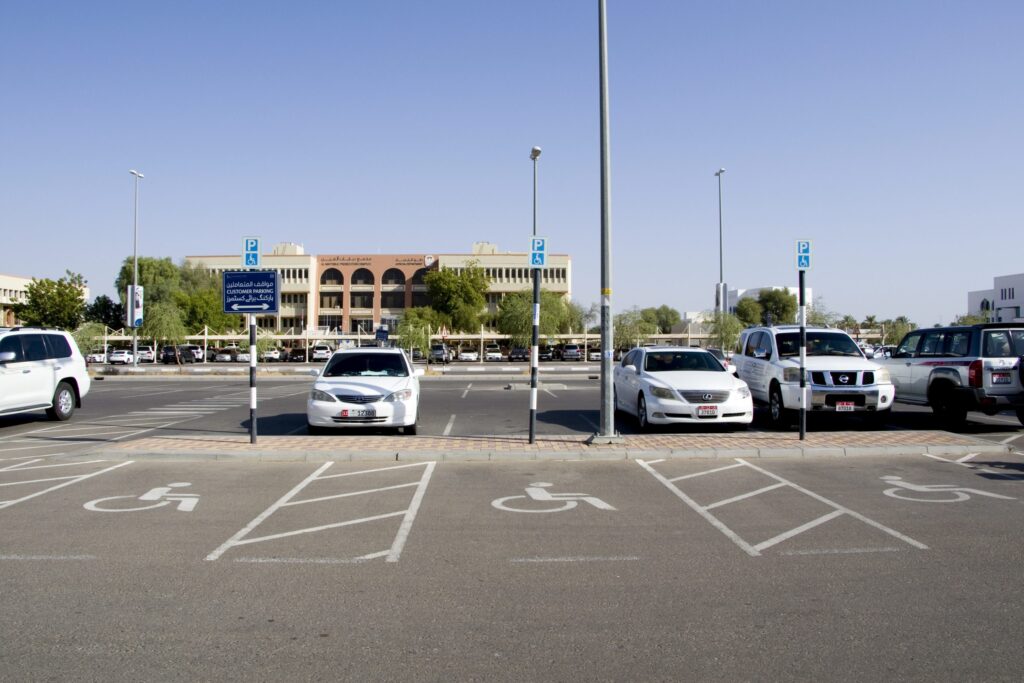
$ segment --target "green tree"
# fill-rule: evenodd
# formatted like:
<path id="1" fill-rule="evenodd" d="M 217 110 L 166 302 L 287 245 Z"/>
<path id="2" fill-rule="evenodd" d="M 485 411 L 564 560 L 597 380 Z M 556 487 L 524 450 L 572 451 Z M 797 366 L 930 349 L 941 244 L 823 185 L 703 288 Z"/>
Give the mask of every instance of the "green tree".
<path id="1" fill-rule="evenodd" d="M 431 307 L 445 315 L 454 331 L 474 332 L 479 329 L 482 311 L 486 302 L 486 293 L 489 287 L 488 280 L 484 271 L 476 261 L 470 261 L 460 272 L 449 268 L 432 271 L 425 276 L 425 281 L 431 301 Z"/>
<path id="2" fill-rule="evenodd" d="M 181 288 L 181 269 L 168 258 L 138 257 L 138 263 L 139 275 L 138 284 L 144 288 L 144 306 L 146 310 L 144 317 L 148 317 L 148 309 L 151 304 L 173 302 L 173 297 Z M 132 257 L 127 257 L 124 261 L 115 282 L 121 304 L 125 306 L 126 287 L 133 283 L 133 262 Z"/>
<path id="3" fill-rule="evenodd" d="M 147 305 L 143 324 L 139 331 L 139 336 L 148 339 L 153 339 L 156 343 L 165 342 L 176 344 L 183 342 L 187 332 L 177 307 L 171 302 L 164 301 Z"/>
<path id="4" fill-rule="evenodd" d="M 652 307 L 641 310 L 641 315 L 644 321 L 655 326 L 660 334 L 665 334 L 671 333 L 673 327 L 681 321 L 681 315 L 677 310 L 666 305 L 662 305 L 656 308 Z"/>
<path id="5" fill-rule="evenodd" d="M 840 316 L 836 313 L 829 310 L 823 298 L 819 296 L 815 298 L 813 306 L 809 307 L 807 313 L 807 322 L 809 325 L 822 326 L 834 326 L 840 320 Z"/>
<path id="6" fill-rule="evenodd" d="M 613 335 L 619 348 L 626 348 L 640 345 L 649 336 L 657 333 L 658 326 L 644 319 L 639 308 L 635 307 L 614 316 L 613 321 Z"/>
<path id="7" fill-rule="evenodd" d="M 733 349 L 736 345 L 740 334 L 744 326 L 738 317 L 732 314 L 726 313 L 715 312 L 709 315 L 710 321 L 710 335 L 716 346 L 720 343 L 723 351 Z"/>
<path id="8" fill-rule="evenodd" d="M 172 294 L 172 299 L 179 310 L 184 324 L 189 331 L 198 332 L 207 327 L 214 332 L 221 332 L 231 329 L 238 329 L 246 326 L 243 316 L 223 313 L 222 280 L 208 270 L 198 268 L 184 263 L 180 268 L 180 288 Z"/>
<path id="9" fill-rule="evenodd" d="M 26 302 L 14 306 L 15 316 L 27 325 L 60 328 L 66 330 L 75 330 L 83 322 L 86 307 L 83 292 L 86 282 L 82 275 L 66 270 L 66 275 L 58 280 L 47 279 L 33 279 L 26 287 Z"/>
<path id="10" fill-rule="evenodd" d="M 797 297 L 782 289 L 765 289 L 760 292 L 758 300 L 762 310 L 762 322 L 768 324 L 769 320 L 774 324 L 789 324 L 794 322 L 797 309 Z"/>
<path id="11" fill-rule="evenodd" d="M 762 306 L 757 300 L 748 297 L 739 299 L 735 307 L 735 314 L 742 324 L 746 326 L 757 325 L 762 322 Z"/>
<path id="12" fill-rule="evenodd" d="M 533 292 L 521 291 L 506 295 L 500 304 L 497 316 L 496 325 L 499 332 L 509 336 L 514 346 L 530 346 L 532 342 L 533 312 Z M 539 333 L 545 336 L 567 331 L 570 321 L 575 322 L 573 314 L 561 295 L 547 290 L 541 290 Z"/>
<path id="13" fill-rule="evenodd" d="M 400 338 L 401 347 L 409 349 L 419 348 L 424 354 L 428 354 L 431 341 L 431 335 L 436 334 L 445 323 L 443 317 L 439 312 L 427 307 L 415 307 L 407 310 L 405 314 L 399 322 L 396 333 Z"/>
<path id="14" fill-rule="evenodd" d="M 124 327 L 125 323 L 123 306 L 106 295 L 100 295 L 95 298 L 92 304 L 89 304 L 85 307 L 84 316 L 85 321 L 99 323 L 103 326 L 116 329 Z"/>
<path id="15" fill-rule="evenodd" d="M 82 354 L 85 355 L 89 353 L 91 349 L 101 347 L 105 331 L 107 326 L 100 322 L 83 322 L 72 334 L 72 335 Z"/>
<path id="16" fill-rule="evenodd" d="M 986 316 L 974 314 L 965 314 L 963 315 L 956 316 L 952 324 L 957 325 L 972 325 L 985 323 L 989 322 Z"/>
<path id="17" fill-rule="evenodd" d="M 883 323 L 884 331 L 883 340 L 883 344 L 888 345 L 895 345 L 899 343 L 907 333 L 917 328 L 917 325 L 913 323 L 905 316 L 900 316 L 892 320 L 888 320 Z"/>
<path id="18" fill-rule="evenodd" d="M 867 315 L 861 323 L 861 327 L 868 329 L 876 329 L 879 324 L 877 320 L 877 316 L 873 315 Z"/>
<path id="19" fill-rule="evenodd" d="M 859 324 L 855 317 L 848 314 L 841 317 L 837 322 L 837 326 L 847 332 L 851 333 L 859 329 Z"/>

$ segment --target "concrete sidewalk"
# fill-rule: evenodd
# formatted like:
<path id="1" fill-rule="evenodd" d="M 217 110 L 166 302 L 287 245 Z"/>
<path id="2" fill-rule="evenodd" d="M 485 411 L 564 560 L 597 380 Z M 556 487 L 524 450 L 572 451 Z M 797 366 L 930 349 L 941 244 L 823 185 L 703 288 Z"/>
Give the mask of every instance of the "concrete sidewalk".
<path id="1" fill-rule="evenodd" d="M 293 461 L 309 462 L 366 460 L 407 461 L 598 460 L 672 458 L 711 458 L 830 457 L 928 454 L 958 457 L 970 454 L 1003 455 L 1011 451 L 1010 447 L 943 431 L 882 431 L 874 432 L 812 432 L 801 442 L 797 433 L 742 433 L 688 434 L 672 433 L 624 436 L 609 444 L 590 443 L 587 436 L 543 436 L 531 445 L 526 437 L 508 436 L 449 437 L 439 436 L 388 436 L 343 434 L 324 436 L 261 436 L 253 446 L 248 435 L 150 437 L 96 448 L 92 453 L 121 459 L 159 459 Z"/>

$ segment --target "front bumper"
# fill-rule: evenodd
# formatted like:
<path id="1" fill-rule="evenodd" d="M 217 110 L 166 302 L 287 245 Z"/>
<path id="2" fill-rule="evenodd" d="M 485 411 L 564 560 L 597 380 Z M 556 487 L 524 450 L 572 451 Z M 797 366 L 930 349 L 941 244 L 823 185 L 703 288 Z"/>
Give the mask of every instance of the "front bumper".
<path id="1" fill-rule="evenodd" d="M 895 393 L 895 386 L 891 384 L 883 384 L 849 387 L 842 387 L 808 384 L 809 401 L 808 410 L 819 412 L 867 412 L 889 410 L 892 406 Z M 784 404 L 787 409 L 799 409 L 801 404 L 801 389 L 798 383 L 780 385 Z M 846 404 L 853 403 L 853 410 L 836 410 L 840 403 Z"/>
<path id="2" fill-rule="evenodd" d="M 721 423 L 750 424 L 753 419 L 753 403 L 751 397 L 743 398 L 731 397 L 722 403 L 710 404 L 695 404 L 675 399 L 662 399 L 651 395 L 646 397 L 647 405 L 648 421 L 652 424 L 717 424 Z M 698 416 L 698 408 L 703 405 L 715 405 L 717 409 L 715 416 Z"/>
<path id="3" fill-rule="evenodd" d="M 310 426 L 336 428 L 377 426 L 384 427 L 401 427 L 416 424 L 417 407 L 415 402 L 389 402 L 381 401 L 364 404 L 353 404 L 336 401 L 330 402 L 307 399 L 307 421 Z M 373 410 L 373 416 L 365 416 L 352 411 Z M 343 411 L 348 411 L 350 416 L 343 416 Z"/>

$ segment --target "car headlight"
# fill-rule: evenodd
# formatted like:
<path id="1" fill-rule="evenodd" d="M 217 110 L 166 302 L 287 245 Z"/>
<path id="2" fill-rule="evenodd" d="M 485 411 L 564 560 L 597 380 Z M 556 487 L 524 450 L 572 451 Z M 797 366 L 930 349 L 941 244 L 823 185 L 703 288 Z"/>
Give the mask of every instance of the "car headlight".
<path id="1" fill-rule="evenodd" d="M 748 398 L 752 395 L 748 387 L 744 385 L 735 390 L 736 397 L 743 399 Z"/>
<path id="2" fill-rule="evenodd" d="M 314 388 L 310 394 L 310 399 L 314 401 L 329 402 L 336 402 L 336 398 L 332 395 L 328 393 Z"/>
<path id="3" fill-rule="evenodd" d="M 651 387 L 651 391 L 652 395 L 658 398 L 663 399 L 673 399 L 675 396 L 671 389 L 659 387 Z"/>
<path id="4" fill-rule="evenodd" d="M 413 396 L 413 390 L 408 388 L 392 393 L 384 399 L 387 402 L 399 402 L 411 400 Z"/>
<path id="5" fill-rule="evenodd" d="M 879 368 L 874 371 L 875 381 L 876 384 L 891 384 L 891 377 L 889 371 L 885 368 Z"/>
<path id="6" fill-rule="evenodd" d="M 783 382 L 800 382 L 800 368 L 796 367 L 788 367 L 783 369 Z"/>

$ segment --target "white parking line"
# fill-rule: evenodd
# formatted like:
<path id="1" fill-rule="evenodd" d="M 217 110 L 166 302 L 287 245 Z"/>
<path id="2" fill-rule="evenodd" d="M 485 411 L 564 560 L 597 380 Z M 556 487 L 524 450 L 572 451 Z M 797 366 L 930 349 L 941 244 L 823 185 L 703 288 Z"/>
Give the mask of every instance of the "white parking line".
<path id="1" fill-rule="evenodd" d="M 4 509 L 25 501 L 45 494 L 53 491 L 105 473 L 133 463 L 135 461 L 126 461 L 93 473 L 81 476 L 41 491 L 36 492 L 21 498 L 4 501 L 0 501 L 0 509 Z"/>
<path id="2" fill-rule="evenodd" d="M 472 383 L 469 383 L 466 387 L 461 397 L 461 398 L 465 399 L 468 394 L 472 386 Z"/>
<path id="3" fill-rule="evenodd" d="M 622 556 L 592 557 L 580 556 L 578 557 L 550 557 L 514 558 L 509 561 L 512 563 L 566 563 L 591 562 L 640 561 L 640 556 Z"/>
<path id="4" fill-rule="evenodd" d="M 456 414 L 452 414 L 445 427 L 442 434 L 444 436 L 449 436 L 453 427 L 456 418 Z"/>

